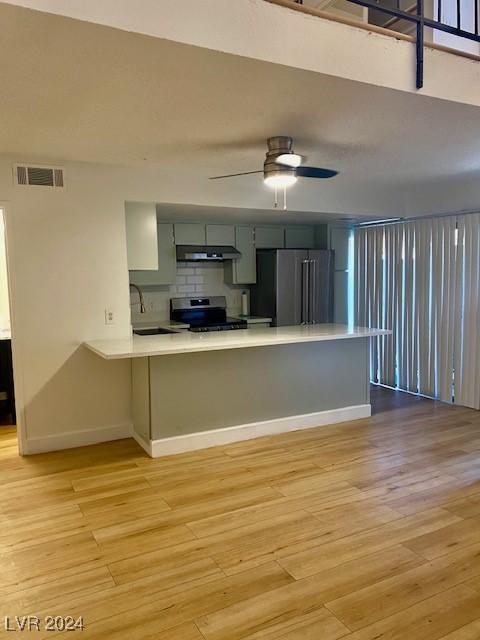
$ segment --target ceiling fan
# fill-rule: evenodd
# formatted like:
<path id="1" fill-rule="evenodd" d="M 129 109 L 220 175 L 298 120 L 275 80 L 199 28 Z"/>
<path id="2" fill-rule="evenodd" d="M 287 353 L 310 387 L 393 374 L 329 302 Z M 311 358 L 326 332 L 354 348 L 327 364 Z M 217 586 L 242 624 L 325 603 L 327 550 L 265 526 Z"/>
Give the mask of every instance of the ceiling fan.
<path id="1" fill-rule="evenodd" d="M 331 178 L 339 173 L 334 170 L 323 168 L 302 166 L 302 164 L 306 158 L 298 154 L 293 151 L 293 138 L 285 136 L 276 136 L 268 138 L 267 143 L 268 149 L 262 170 L 245 172 L 211 177 L 210 179 L 214 180 L 252 174 L 263 173 L 265 184 L 275 188 L 286 188 L 294 184 L 299 177 L 323 179 Z"/>

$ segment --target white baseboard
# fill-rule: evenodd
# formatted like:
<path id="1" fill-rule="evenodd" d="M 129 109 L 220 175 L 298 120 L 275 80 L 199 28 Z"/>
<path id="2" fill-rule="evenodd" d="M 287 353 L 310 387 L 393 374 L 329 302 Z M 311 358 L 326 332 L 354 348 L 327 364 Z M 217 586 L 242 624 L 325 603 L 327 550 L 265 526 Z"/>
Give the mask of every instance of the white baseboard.
<path id="1" fill-rule="evenodd" d="M 133 436 L 146 452 L 153 458 L 221 445 L 271 435 L 287 432 L 306 429 L 369 417 L 371 413 L 371 404 L 363 404 L 307 414 L 292 416 L 259 422 L 171 437 L 152 441 L 148 444 L 135 432 Z"/>
<path id="2" fill-rule="evenodd" d="M 81 431 L 68 432 L 35 438 L 26 438 L 22 454 L 27 455 L 85 446 L 132 437 L 132 425 L 128 423 L 119 425 Z"/>
<path id="3" fill-rule="evenodd" d="M 132 428 L 131 433 L 132 434 L 130 434 L 133 438 L 140 446 L 150 457 L 154 457 L 152 451 L 152 443 L 153 442 L 144 440 L 135 430 L 136 429 Z"/>

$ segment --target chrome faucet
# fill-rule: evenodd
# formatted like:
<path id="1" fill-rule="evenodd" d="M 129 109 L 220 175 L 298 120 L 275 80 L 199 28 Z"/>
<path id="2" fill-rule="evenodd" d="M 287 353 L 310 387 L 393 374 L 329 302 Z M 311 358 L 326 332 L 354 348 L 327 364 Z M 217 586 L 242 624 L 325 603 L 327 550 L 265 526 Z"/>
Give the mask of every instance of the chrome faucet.
<path id="1" fill-rule="evenodd" d="M 145 313 L 146 311 L 143 293 L 142 292 L 139 286 L 133 283 L 130 283 L 130 287 L 132 287 L 138 292 L 139 298 L 139 302 L 137 303 L 131 303 L 131 307 L 135 304 L 139 304 L 140 306 L 140 313 Z"/>

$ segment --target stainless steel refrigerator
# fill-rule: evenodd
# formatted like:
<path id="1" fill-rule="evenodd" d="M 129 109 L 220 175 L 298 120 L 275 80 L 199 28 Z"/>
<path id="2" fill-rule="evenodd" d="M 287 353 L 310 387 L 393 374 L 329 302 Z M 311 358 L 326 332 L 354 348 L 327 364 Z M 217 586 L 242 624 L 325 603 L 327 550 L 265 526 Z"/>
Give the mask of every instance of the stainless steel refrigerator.
<path id="1" fill-rule="evenodd" d="M 272 318 L 272 326 L 278 326 L 325 323 L 333 322 L 333 290 L 334 256 L 333 251 L 319 250 L 273 249 L 273 250 L 257 250 L 257 283 L 251 287 L 250 312 L 253 315 Z"/>

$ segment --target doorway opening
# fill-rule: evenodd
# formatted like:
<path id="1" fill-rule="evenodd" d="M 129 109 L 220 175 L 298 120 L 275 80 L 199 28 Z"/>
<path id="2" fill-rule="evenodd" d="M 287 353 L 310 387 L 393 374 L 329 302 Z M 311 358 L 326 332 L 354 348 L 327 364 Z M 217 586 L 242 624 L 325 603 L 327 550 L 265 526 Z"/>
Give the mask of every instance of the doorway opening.
<path id="1" fill-rule="evenodd" d="M 0 205 L 0 430 L 16 427 L 16 418 L 15 395 L 13 373 L 11 327 L 10 301 L 8 277 L 5 214 L 5 208 Z"/>

